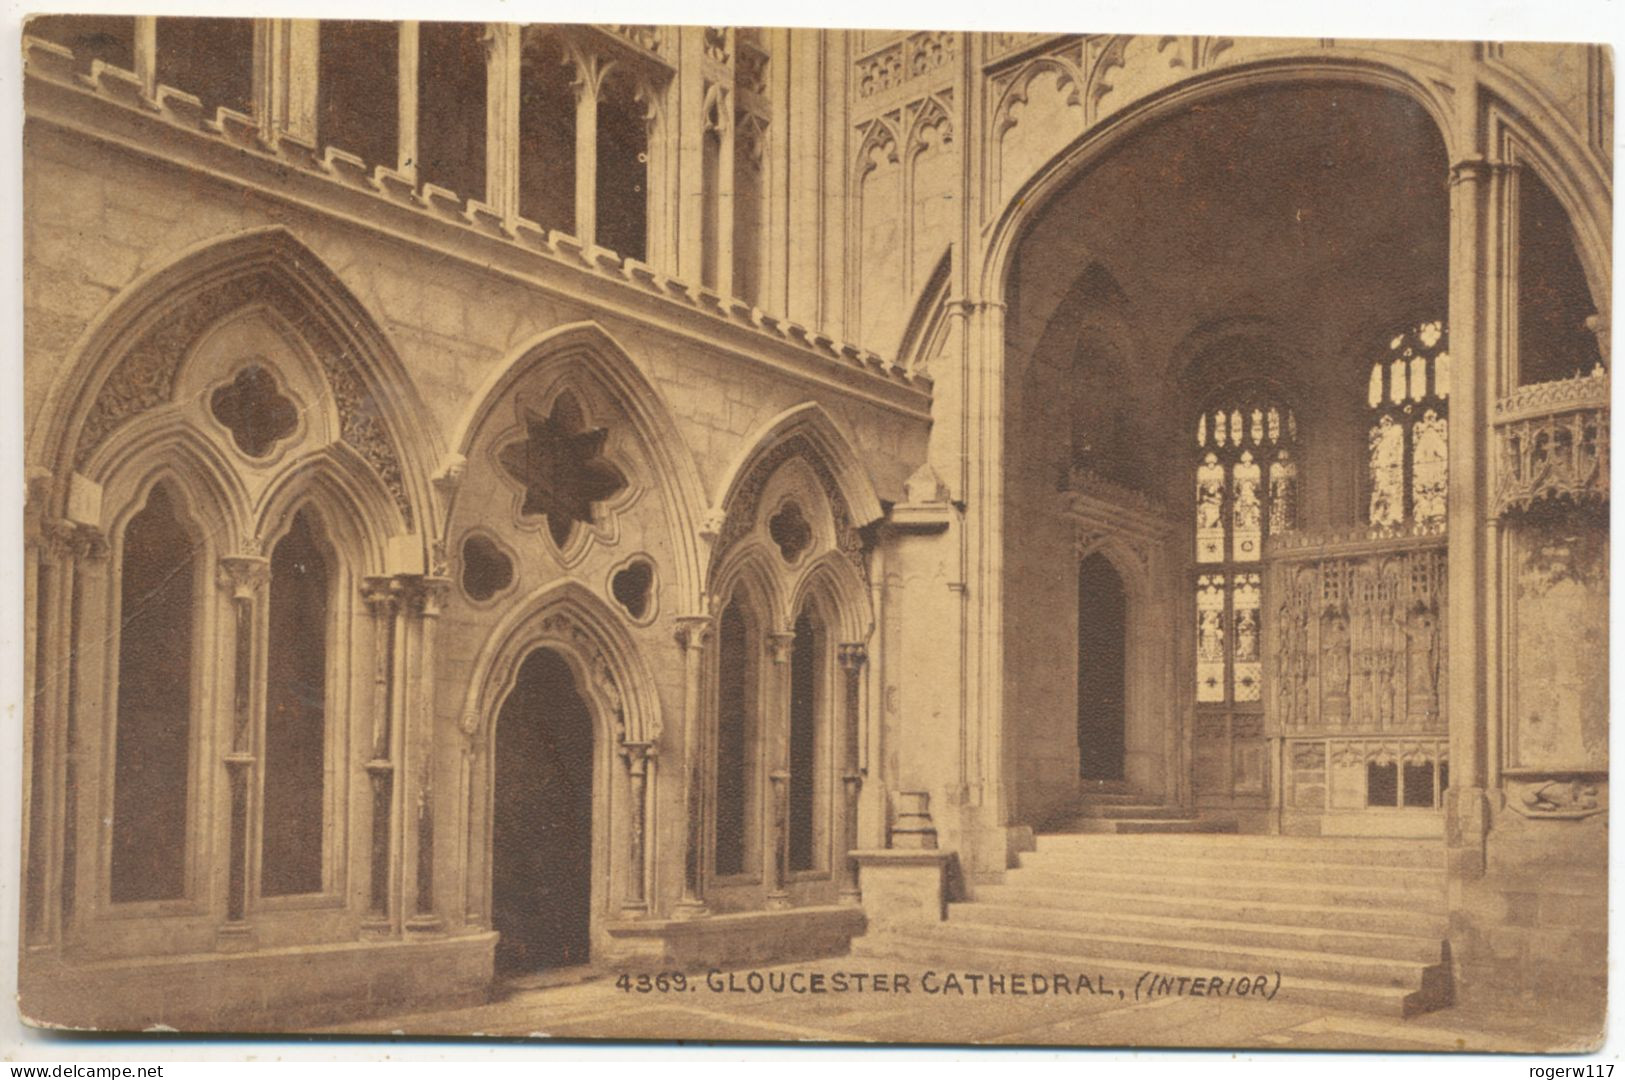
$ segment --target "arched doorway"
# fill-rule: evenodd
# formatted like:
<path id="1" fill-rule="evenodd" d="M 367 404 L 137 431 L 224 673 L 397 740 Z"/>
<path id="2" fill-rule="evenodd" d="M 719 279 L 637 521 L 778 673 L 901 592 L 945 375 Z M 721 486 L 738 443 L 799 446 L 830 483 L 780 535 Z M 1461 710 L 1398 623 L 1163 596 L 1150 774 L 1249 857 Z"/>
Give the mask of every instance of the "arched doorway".
<path id="1" fill-rule="evenodd" d="M 1104 556 L 1096 552 L 1082 561 L 1078 570 L 1077 731 L 1081 777 L 1087 780 L 1115 781 L 1124 779 L 1126 739 L 1127 596 L 1120 576 Z"/>
<path id="2" fill-rule="evenodd" d="M 492 850 L 492 925 L 500 934 L 496 957 L 497 973 L 511 975 L 582 964 L 589 960 L 592 859 L 593 718 L 567 663 L 557 652 L 540 647 L 527 656 L 497 718 Z"/>

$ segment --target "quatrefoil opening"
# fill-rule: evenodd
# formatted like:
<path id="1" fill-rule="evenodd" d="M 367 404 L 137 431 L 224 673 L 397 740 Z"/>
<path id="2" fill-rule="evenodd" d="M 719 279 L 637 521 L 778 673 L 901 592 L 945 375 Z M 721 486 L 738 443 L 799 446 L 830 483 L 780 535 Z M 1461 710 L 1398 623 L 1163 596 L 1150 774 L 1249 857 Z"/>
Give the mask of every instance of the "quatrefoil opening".
<path id="1" fill-rule="evenodd" d="M 239 371 L 232 382 L 215 390 L 211 396 L 210 407 L 215 418 L 232 433 L 233 440 L 238 449 L 252 458 L 266 458 L 280 441 L 292 435 L 297 427 L 298 411 L 293 401 L 281 393 L 272 374 L 262 366 L 250 365 Z"/>
<path id="2" fill-rule="evenodd" d="M 768 521 L 769 536 L 778 547 L 786 563 L 794 564 L 811 543 L 813 534 L 811 525 L 806 519 L 798 503 L 789 500 Z"/>

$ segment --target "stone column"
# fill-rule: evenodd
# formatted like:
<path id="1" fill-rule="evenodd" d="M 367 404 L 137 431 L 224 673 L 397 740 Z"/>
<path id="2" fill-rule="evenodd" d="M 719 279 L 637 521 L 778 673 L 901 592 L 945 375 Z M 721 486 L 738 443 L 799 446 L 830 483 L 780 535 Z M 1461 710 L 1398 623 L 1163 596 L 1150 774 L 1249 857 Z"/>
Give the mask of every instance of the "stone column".
<path id="1" fill-rule="evenodd" d="M 396 171 L 414 187 L 417 174 L 418 146 L 419 72 L 420 48 L 418 23 L 412 19 L 399 22 L 397 85 L 397 154 Z"/>
<path id="2" fill-rule="evenodd" d="M 393 852 L 393 803 L 395 786 L 394 745 L 394 643 L 398 605 L 388 577 L 367 577 L 361 593 L 371 616 L 373 640 L 373 678 L 369 756 L 365 766 L 371 784 L 368 908 L 363 925 L 371 931 L 386 930 L 390 927 L 391 897 L 391 868 Z"/>
<path id="3" fill-rule="evenodd" d="M 223 947 L 245 947 L 248 935 L 248 832 L 256 755 L 256 713 L 260 705 L 254 693 L 257 609 L 270 575 L 269 561 L 254 541 L 248 554 L 222 556 L 218 565 L 217 584 L 229 596 L 232 610 L 233 667 L 228 746 L 223 759 L 227 774 L 230 805 L 225 923 L 219 930 Z"/>
<path id="4" fill-rule="evenodd" d="M 513 23 L 492 23 L 486 29 L 487 75 L 486 126 L 486 191 L 483 198 L 506 229 L 511 230 L 519 214 L 520 128 L 519 106 L 522 56 L 521 27 Z"/>
<path id="5" fill-rule="evenodd" d="M 1493 614 L 1485 602 L 1494 568 L 1488 553 L 1486 447 L 1497 382 L 1508 349 L 1510 291 L 1515 288 L 1511 258 L 1516 236 L 1508 169 L 1475 155 L 1456 163 L 1451 170 L 1449 333 L 1452 360 L 1448 522 L 1448 717 L 1451 775 L 1446 804 L 1446 838 L 1451 870 L 1472 877 L 1483 873 L 1489 808 L 1486 790 L 1487 737 L 1494 722 L 1485 683 Z"/>
<path id="6" fill-rule="evenodd" d="M 25 556 L 29 570 L 25 621 L 28 652 L 25 674 L 29 718 L 24 730 L 27 770 L 24 776 L 24 925 L 27 944 L 32 947 L 59 945 L 73 917 L 70 897 L 75 894 L 78 747 L 77 687 L 80 677 L 77 635 L 81 621 L 81 580 L 90 564 L 105 560 L 108 547 L 99 529 L 90 525 L 38 518 L 47 494 L 31 487 L 25 527 Z"/>
<path id="7" fill-rule="evenodd" d="M 734 173 L 735 135 L 734 100 L 732 86 L 717 85 L 713 88 L 717 96 L 715 130 L 719 140 L 717 183 L 716 278 L 715 287 L 718 294 L 724 298 L 733 297 L 735 249 L 733 240 L 734 222 Z"/>
<path id="8" fill-rule="evenodd" d="M 859 797 L 863 780 L 860 762 L 860 730 L 861 678 L 867 655 L 865 646 L 860 642 L 839 645 L 838 658 L 843 677 L 844 698 L 843 707 L 843 762 L 842 781 L 845 799 L 843 809 L 843 842 L 841 847 L 840 902 L 853 905 L 861 903 L 857 862 L 851 854 L 859 848 L 858 825 Z"/>
<path id="9" fill-rule="evenodd" d="M 628 770 L 630 800 L 628 830 L 628 863 L 626 891 L 622 906 L 622 916 L 633 918 L 646 915 L 649 910 L 646 882 L 646 831 L 648 771 L 653 752 L 653 744 L 646 742 L 622 742 L 619 752 Z"/>
<path id="10" fill-rule="evenodd" d="M 659 268 L 696 287 L 700 283 L 703 265 L 702 226 L 704 216 L 703 149 L 705 124 L 704 109 L 704 26 L 676 27 L 677 72 L 667 93 L 667 112 L 674 152 L 675 170 L 672 177 L 676 191 L 676 208 L 674 228 L 675 249 L 667 252 L 667 261 Z"/>
<path id="11" fill-rule="evenodd" d="M 435 850 L 434 750 L 435 736 L 435 659 L 436 629 L 450 581 L 437 577 L 424 577 L 413 582 L 409 607 L 418 618 L 417 680 L 411 741 L 416 746 L 415 767 L 419 777 L 415 801 L 416 842 L 412 885 L 413 913 L 407 924 L 408 929 L 417 932 L 439 932 L 445 923 L 438 913 L 434 890 Z"/>
<path id="12" fill-rule="evenodd" d="M 602 74 L 602 67 L 594 56 L 579 56 L 576 63 L 577 78 L 573 85 L 576 95 L 575 207 L 575 236 L 585 250 L 596 242 L 597 108 Z"/>
<path id="13" fill-rule="evenodd" d="M 712 621 L 706 616 L 678 617 L 677 640 L 682 649 L 684 660 L 683 767 L 685 802 L 685 840 L 683 893 L 674 913 L 680 918 L 697 918 L 709 914 L 704 900 L 706 849 L 705 811 L 706 741 L 701 696 L 703 681 L 703 648 Z"/>
<path id="14" fill-rule="evenodd" d="M 317 121 L 319 51 L 319 22 L 313 19 L 263 19 L 257 21 L 255 37 L 255 97 L 262 140 L 273 147 L 283 134 L 314 148 L 318 140 Z"/>
<path id="15" fill-rule="evenodd" d="M 769 852 L 769 889 L 766 900 L 768 908 L 783 909 L 791 906 L 788 890 L 789 866 L 788 809 L 788 737 L 790 698 L 790 658 L 795 635 L 790 632 L 774 632 L 767 635 L 772 663 L 771 687 L 767 709 L 762 711 L 767 722 L 764 727 L 772 763 L 769 774 L 771 789 Z"/>

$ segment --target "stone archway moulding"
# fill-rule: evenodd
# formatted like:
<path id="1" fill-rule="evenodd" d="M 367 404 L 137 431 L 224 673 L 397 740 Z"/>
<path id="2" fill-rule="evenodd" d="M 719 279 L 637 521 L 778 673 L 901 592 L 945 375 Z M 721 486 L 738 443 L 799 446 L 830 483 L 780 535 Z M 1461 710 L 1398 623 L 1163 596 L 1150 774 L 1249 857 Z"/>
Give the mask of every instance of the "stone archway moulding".
<path id="1" fill-rule="evenodd" d="M 724 474 L 705 527 L 712 537 L 713 571 L 753 526 L 764 485 L 781 462 L 799 456 L 808 462 L 824 488 L 836 518 L 837 548 L 850 559 L 861 558 L 860 530 L 879 520 L 885 514 L 868 474 L 847 435 L 820 405 L 809 401 L 771 418 L 749 441 Z"/>
<path id="2" fill-rule="evenodd" d="M 170 400 L 176 375 L 188 351 L 209 328 L 243 307 L 269 306 L 303 338 L 317 358 L 339 413 L 339 438 L 382 482 L 406 531 L 420 531 L 428 505 L 428 477 L 421 463 L 436 459 L 435 430 L 407 372 L 371 314 L 320 258 L 282 226 L 271 226 L 195 246 L 129 284 L 118 299 L 94 319 L 68 357 L 29 433 L 29 463 L 55 477 L 54 512 L 65 513 L 69 476 L 130 421 Z"/>
<path id="3" fill-rule="evenodd" d="M 599 736 L 608 746 L 659 744 L 663 729 L 660 701 L 653 678 L 619 619 L 584 584 L 564 578 L 547 584 L 516 605 L 489 635 L 472 665 L 467 691 L 457 724 L 465 737 L 492 746 L 495 713 L 512 688 L 525 657 L 537 647 L 555 647 L 571 665 L 581 689 L 593 707 Z"/>
<path id="4" fill-rule="evenodd" d="M 1538 136 L 1510 118 L 1552 111 L 1553 106 L 1500 67 L 1485 68 L 1471 87 L 1455 85 L 1452 71 L 1418 63 L 1408 69 L 1395 64 L 1392 53 L 1368 56 L 1357 50 L 1339 47 L 1323 52 L 1277 57 L 1205 70 L 1130 105 L 1091 126 L 993 209 L 986 219 L 980 277 L 983 296 L 1000 299 L 1005 295 L 1010 263 L 1029 222 L 1041 216 L 1051 200 L 1088 165 L 1149 124 L 1199 103 L 1249 89 L 1269 89 L 1297 84 L 1339 82 L 1399 92 L 1422 107 L 1436 123 L 1451 163 L 1501 150 L 1501 146 L 1484 144 L 1484 134 L 1492 125 L 1517 130 L 1518 140 L 1543 165 L 1543 172 L 1570 214 L 1590 281 L 1608 280 L 1611 188 L 1607 168 L 1565 125 L 1553 125 Z M 1479 99 L 1504 106 L 1481 110 Z"/>
<path id="5" fill-rule="evenodd" d="M 589 321 L 555 327 L 526 341 L 489 375 L 454 430 L 451 451 L 435 478 L 443 493 L 442 532 L 450 527 L 460 477 L 476 438 L 511 391 L 530 373 L 548 365 L 577 363 L 632 421 L 635 437 L 655 473 L 653 485 L 662 501 L 677 556 L 676 578 L 683 600 L 682 611 L 703 611 L 703 560 L 698 523 L 705 496 L 696 466 L 664 399 L 628 352 L 599 324 Z"/>

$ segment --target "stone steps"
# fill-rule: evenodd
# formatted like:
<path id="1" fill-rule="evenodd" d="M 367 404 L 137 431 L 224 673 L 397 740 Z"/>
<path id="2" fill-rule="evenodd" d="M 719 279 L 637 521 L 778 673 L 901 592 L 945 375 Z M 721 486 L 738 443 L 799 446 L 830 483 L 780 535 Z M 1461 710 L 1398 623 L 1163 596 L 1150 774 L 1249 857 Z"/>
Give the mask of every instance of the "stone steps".
<path id="1" fill-rule="evenodd" d="M 1381 908 L 1412 907 L 1422 911 L 1445 912 L 1445 895 L 1422 888 L 1396 888 L 1389 885 L 1322 884 L 1309 880 L 1252 881 L 1216 872 L 1172 878 L 1149 873 L 1109 872 L 1080 867 L 1051 870 L 1036 868 L 1007 872 L 1005 881 L 1040 888 L 1075 890 L 1095 888 L 1115 892 L 1133 892 L 1151 896 L 1164 895 L 1209 896 L 1217 899 L 1304 903 L 1331 906 L 1349 905 Z"/>
<path id="2" fill-rule="evenodd" d="M 1056 828 L 1074 834 L 1179 834 L 1202 833 L 1233 833 L 1237 827 L 1233 823 L 1191 818 L 1099 817 L 1081 817 L 1060 823 Z"/>
<path id="3" fill-rule="evenodd" d="M 1187 836 L 1172 834 L 1137 844 L 1135 851 L 1207 859 L 1283 860 L 1298 866 L 1319 862 L 1353 862 L 1379 867 L 1413 866 L 1438 869 L 1445 867 L 1443 852 L 1437 845 L 1420 845 L 1410 840 L 1264 836 L 1259 835 Z M 1112 841 L 1092 836 L 1043 833 L 1035 837 L 1038 851 L 1070 851 L 1084 856 L 1108 854 L 1120 848 Z"/>
<path id="4" fill-rule="evenodd" d="M 1175 918 L 1206 918 L 1223 921 L 1268 922 L 1278 926 L 1307 926 L 1327 929 L 1393 933 L 1442 939 L 1448 932 L 1447 916 L 1406 907 L 1346 906 L 1240 899 L 1221 899 L 1210 896 L 1182 894 L 1150 895 L 1140 892 L 1113 893 L 1097 890 L 1055 890 L 1010 883 L 977 886 L 976 901 L 1004 905 L 1018 905 L 1045 910 L 1046 915 L 1059 919 L 1093 919 L 1122 913 Z"/>
<path id="5" fill-rule="evenodd" d="M 1290 950 L 1320 952 L 1377 958 L 1397 958 L 1424 963 L 1438 963 L 1442 958 L 1442 938 L 1360 929 L 1342 929 L 1314 926 L 1116 912 L 1093 912 L 1086 918 L 1089 932 L 1119 938 L 1136 938 Z M 971 926 L 998 926 L 1042 930 L 1055 928 L 1057 909 L 979 900 L 975 903 L 955 905 L 950 909 L 950 924 Z"/>
<path id="6" fill-rule="evenodd" d="M 1022 855 L 1021 867 L 1039 873 L 1072 874 L 1086 871 L 1089 875 L 1108 874 L 1184 878 L 1241 876 L 1251 883 L 1284 882 L 1296 887 L 1307 879 L 1322 885 L 1370 885 L 1400 891 L 1434 891 L 1443 887 L 1446 870 L 1416 867 L 1390 868 L 1339 862 L 1319 862 L 1296 865 L 1285 860 L 1267 859 L 1193 857 L 1156 852 L 1102 853 L 1096 857 L 1042 848 Z"/>
<path id="7" fill-rule="evenodd" d="M 958 971 L 1102 974 L 1117 986 L 1132 986 L 1149 975 L 1202 978 L 1280 975 L 1279 1000 L 1401 1017 L 1441 1006 L 1451 1001 L 1444 863 L 1439 844 L 1421 841 L 1184 834 L 1118 835 L 1044 832 L 1001 884 L 978 886 L 973 900 L 950 904 L 946 921 L 901 926 L 854 941 L 854 954 L 942 965 Z M 1119 823 L 1133 818 L 1103 817 L 1088 820 Z M 1148 820 L 1178 825 L 1183 819 L 1161 817 Z M 1111 802 L 1111 811 L 1136 804 Z"/>

